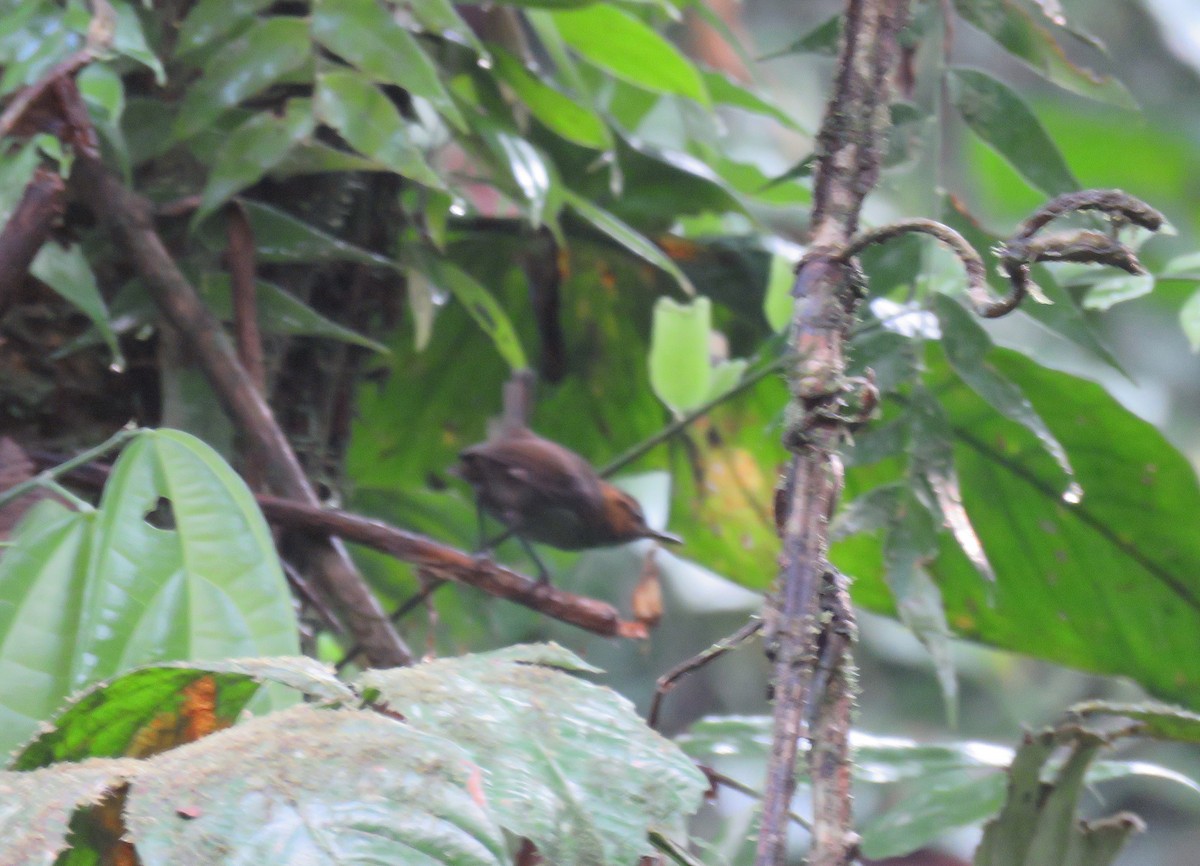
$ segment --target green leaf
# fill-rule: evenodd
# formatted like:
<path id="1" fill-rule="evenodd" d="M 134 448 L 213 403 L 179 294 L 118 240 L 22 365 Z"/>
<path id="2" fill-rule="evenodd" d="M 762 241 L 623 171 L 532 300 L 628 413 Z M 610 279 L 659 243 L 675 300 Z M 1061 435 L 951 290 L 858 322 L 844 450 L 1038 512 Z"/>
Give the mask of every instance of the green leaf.
<path id="1" fill-rule="evenodd" d="M 102 118 L 113 123 L 119 122 L 123 113 L 125 98 L 123 82 L 120 76 L 109 66 L 101 64 L 92 64 L 83 69 L 76 78 L 77 85 L 85 102 L 100 110 Z"/>
<path id="2" fill-rule="evenodd" d="M 986 774 L 952 772 L 932 774 L 916 782 L 898 803 L 864 824 L 861 830 L 863 855 L 870 858 L 888 858 L 908 854 L 933 842 L 951 830 L 978 824 L 995 814 L 1004 803 L 1005 779 L 1003 775 L 993 772 Z"/>
<path id="3" fill-rule="evenodd" d="M 235 724 L 262 683 L 274 683 L 325 702 L 353 702 L 356 694 L 337 679 L 332 669 L 310 658 L 292 657 L 242 659 L 200 663 L 179 663 L 142 667 L 96 685 L 73 697 L 69 706 L 49 720 L 50 726 L 17 753 L 12 769 L 28 770 L 66 761 L 76 762 L 96 757 L 146 756 L 147 745 L 160 752 L 188 741 L 187 728 L 209 733 Z M 179 732 L 180 739 L 170 738 L 167 732 Z"/>
<path id="4" fill-rule="evenodd" d="M 580 55 L 619 78 L 652 91 L 688 97 L 706 106 L 711 103 L 700 73 L 672 44 L 634 16 L 613 6 L 599 4 L 584 8 L 554 13 L 554 21 L 563 39 Z"/>
<path id="5" fill-rule="evenodd" d="M 437 67 L 426 54 L 417 40 L 397 22 L 392 13 L 386 10 L 375 0 L 317 0 L 312 19 L 312 32 L 317 41 L 373 79 L 402 87 L 413 95 L 427 100 L 460 131 L 466 131 L 466 120 L 439 79 Z"/>
<path id="6" fill-rule="evenodd" d="M 453 866 L 498 866 L 509 862 L 501 832 L 478 793 L 479 770 L 460 746 L 379 714 L 357 710 L 320 710 L 305 706 L 250 721 L 156 757 L 144 768 L 126 800 L 126 821 L 143 863 L 215 863 L 235 859 L 248 863 L 296 862 L 430 864 Z"/>
<path id="7" fill-rule="evenodd" d="M 1099 700 L 1074 705 L 1068 711 L 1068 717 L 1118 717 L 1139 721 L 1143 725 L 1138 731 L 1139 735 L 1188 743 L 1200 743 L 1200 714 L 1175 706 L 1153 702 L 1121 703 Z"/>
<path id="8" fill-rule="evenodd" d="M 649 360 L 650 382 L 657 396 L 678 416 L 700 405 L 708 398 L 711 387 L 712 370 L 709 362 L 711 322 L 711 301 L 702 295 L 690 303 L 682 304 L 668 297 L 660 297 L 654 307 Z"/>
<path id="9" fill-rule="evenodd" d="M 1155 276 L 1148 274 L 1119 274 L 1100 280 L 1091 286 L 1082 300 L 1082 306 L 1086 309 L 1105 311 L 1118 304 L 1152 293 L 1156 283 Z"/>
<path id="10" fill-rule="evenodd" d="M 113 357 L 113 364 L 120 368 L 124 367 L 124 360 L 112 329 L 108 311 L 89 264 L 78 244 L 66 249 L 55 243 L 46 243 L 41 248 L 30 266 L 30 273 L 74 305 L 86 315 L 101 334 Z"/>
<path id="11" fill-rule="evenodd" d="M 843 16 L 839 13 L 832 16 L 803 35 L 786 47 L 763 56 L 762 61 L 796 53 L 812 53 L 831 57 L 836 56 L 840 41 Z"/>
<path id="12" fill-rule="evenodd" d="M 787 128 L 803 133 L 807 132 L 796 120 L 776 105 L 747 87 L 733 80 L 725 73 L 713 70 L 703 70 L 702 77 L 713 102 L 720 105 L 727 105 L 772 118 Z"/>
<path id="13" fill-rule="evenodd" d="M 170 659 L 296 653 L 298 640 L 295 614 L 269 530 L 245 484 L 207 445 L 176 430 L 143 431 L 118 458 L 95 514 L 74 514 L 50 502 L 30 511 L 0 563 L 0 752 L 22 740 L 74 690 L 139 663 Z"/>
<path id="14" fill-rule="evenodd" d="M 70 821 L 76 809 L 100 802 L 110 793 L 126 784 L 140 769 L 140 763 L 129 759 L 63 765 L 32 773 L 0 772 L 0 862 L 14 866 L 46 866 L 60 862 L 58 855 L 67 849 L 88 844 L 71 833 Z"/>
<path id="15" fill-rule="evenodd" d="M 451 0 L 422 0 L 408 4 L 407 8 L 411 13 L 424 32 L 450 41 L 469 46 L 483 59 L 488 59 L 490 55 L 471 27 L 461 18 Z"/>
<path id="16" fill-rule="evenodd" d="M 982 71 L 958 67 L 951 70 L 950 79 L 956 107 L 968 126 L 1031 184 L 1050 196 L 1077 190 L 1079 186 L 1058 149 L 1036 116 L 1011 88 Z"/>
<path id="17" fill-rule="evenodd" d="M 281 287 L 270 282 L 259 280 L 256 284 L 256 309 L 262 329 L 267 333 L 319 337 L 357 345 L 385 355 L 389 352 L 387 347 L 329 319 L 305 304 Z M 209 310 L 224 321 L 231 321 L 233 316 L 232 287 L 229 274 L 209 272 L 203 275 L 198 288 Z"/>
<path id="18" fill-rule="evenodd" d="M 205 46 L 227 35 L 232 31 L 253 21 L 256 13 L 272 4 L 275 0 L 199 0 L 189 11 L 180 28 L 176 52 L 182 54 Z"/>
<path id="19" fill-rule="evenodd" d="M 594 149 L 607 149 L 613 146 L 612 135 L 602 118 L 579 100 L 569 96 L 544 81 L 527 68 L 514 55 L 495 45 L 492 52 L 497 76 L 507 84 L 537 120 L 558 135 L 577 144 Z"/>
<path id="20" fill-rule="evenodd" d="M 315 127 L 311 101 L 306 99 L 289 100 L 284 116 L 280 117 L 268 112 L 256 113 L 235 129 L 218 152 L 192 223 L 196 225 L 243 189 L 254 184 L 281 162 L 298 142 L 310 135 Z"/>
<path id="21" fill-rule="evenodd" d="M 783 255 L 776 253 L 771 256 L 770 272 L 763 307 L 764 314 L 773 332 L 780 333 L 790 324 L 795 300 L 791 293 L 795 280 L 795 262 Z"/>
<path id="22" fill-rule="evenodd" d="M 401 175 L 433 188 L 445 188 L 441 178 L 429 167 L 422 152 L 413 142 L 408 127 L 396 107 L 368 78 L 349 70 L 337 70 L 320 73 L 315 98 L 315 107 L 318 118 L 339 132 L 352 147 Z"/>
<path id="23" fill-rule="evenodd" d="M 1128 109 L 1137 109 L 1136 101 L 1119 81 L 1076 65 L 1066 55 L 1049 30 L 1038 24 L 1026 10 L 1010 0 L 955 0 L 954 5 L 963 18 L 987 34 L 1011 54 L 1051 82 L 1073 93 Z"/>
<path id="24" fill-rule="evenodd" d="M 166 83 L 166 74 L 161 62 L 157 56 L 149 47 L 136 9 L 125 0 L 111 0 L 117 16 L 116 26 L 113 35 L 112 47 L 115 51 L 144 65 L 154 72 L 155 81 L 160 87 Z"/>
<path id="25" fill-rule="evenodd" d="M 242 200 L 253 229 L 258 259 L 264 262 L 292 263 L 346 261 L 398 270 L 398 266 L 393 260 L 341 240 L 287 213 L 265 204 L 248 200 Z M 222 231 L 214 239 L 214 248 L 223 250 L 225 242 Z"/>
<path id="26" fill-rule="evenodd" d="M 934 297 L 933 304 L 942 332 L 942 347 L 951 366 L 960 378 L 1004 416 L 1022 425 L 1036 436 L 1048 453 L 1059 465 L 1067 481 L 1063 496 L 1066 501 L 1077 501 L 1082 492 L 1075 481 L 1069 458 L 1062 446 L 1016 385 L 999 374 L 985 359 L 993 344 L 986 332 L 958 302 L 939 294 Z"/>
<path id="27" fill-rule="evenodd" d="M 1180 310 L 1179 317 L 1181 326 L 1194 353 L 1200 353 L 1200 292 L 1196 292 L 1189 297 Z"/>
<path id="28" fill-rule="evenodd" d="M 432 285 L 456 298 L 491 339 L 497 350 L 513 370 L 523 369 L 528 365 L 519 339 L 507 315 L 489 291 L 467 273 L 445 259 L 414 248 L 406 252 L 414 267 L 421 271 Z"/>
<path id="29" fill-rule="evenodd" d="M 359 688 L 379 690 L 381 701 L 404 716 L 410 727 L 459 742 L 483 770 L 484 791 L 501 824 L 512 833 L 531 839 L 548 862 L 565 865 L 587 863 L 632 863 L 651 850 L 645 836 L 649 829 L 695 811 L 707 784 L 695 766 L 672 744 L 646 726 L 628 701 L 606 688 L 587 683 L 560 670 L 586 668 L 574 655 L 553 647 L 519 647 L 388 671 L 369 671 L 358 680 Z"/>
<path id="30" fill-rule="evenodd" d="M 499 160 L 528 204 L 530 224 L 536 228 L 546 225 L 561 239 L 561 232 L 558 228 L 558 213 L 561 208 L 561 186 L 556 167 L 538 149 L 523 137 L 486 122 L 477 122 L 476 127 L 494 156 Z"/>
<path id="31" fill-rule="evenodd" d="M 1131 677 L 1156 697 L 1200 709 L 1200 672 L 1189 660 L 1200 655 L 1200 594 L 1190 576 L 1200 572 L 1200 538 L 1177 530 L 1200 511 L 1200 489 L 1193 466 L 1151 425 L 1133 415 L 1094 382 L 1042 368 L 1013 352 L 996 350 L 989 356 L 999 371 L 1020 387 L 1069 456 L 1085 496 L 1077 505 L 1061 500 L 1061 470 L 1034 435 L 998 414 L 963 383 L 956 382 L 936 356 L 928 358 L 938 382 L 938 397 L 952 423 L 957 444 L 955 458 L 967 510 L 998 575 L 994 587 L 983 587 L 966 558 L 946 543 L 930 569 L 941 590 L 949 623 L 958 635 L 1084 670 Z M 888 611 L 877 564 L 846 558 L 860 549 L 837 548 L 830 558 L 856 577 L 855 599 L 870 608 Z"/>
<path id="32" fill-rule="evenodd" d="M 888 520 L 889 529 L 884 544 L 884 559 L 887 583 L 892 593 L 900 621 L 908 627 L 929 652 L 943 695 L 949 724 L 953 728 L 956 723 L 958 699 L 957 676 L 953 657 L 950 650 L 950 636 L 939 591 L 922 565 L 936 549 L 937 532 L 929 513 L 909 491 L 895 501 L 896 509 Z"/>
<path id="33" fill-rule="evenodd" d="M 312 51 L 307 22 L 299 18 L 278 16 L 256 21 L 239 37 L 225 46 L 206 63 L 203 76 L 188 88 L 177 116 L 172 126 L 173 141 L 184 141 L 212 124 L 220 114 L 258 93 L 311 60 Z"/>
<path id="34" fill-rule="evenodd" d="M 604 234 L 638 257 L 658 267 L 673 277 L 686 294 L 695 295 L 695 289 L 691 282 L 673 261 L 646 237 L 618 218 L 586 198 L 564 187 L 564 199 L 570 208 Z"/>

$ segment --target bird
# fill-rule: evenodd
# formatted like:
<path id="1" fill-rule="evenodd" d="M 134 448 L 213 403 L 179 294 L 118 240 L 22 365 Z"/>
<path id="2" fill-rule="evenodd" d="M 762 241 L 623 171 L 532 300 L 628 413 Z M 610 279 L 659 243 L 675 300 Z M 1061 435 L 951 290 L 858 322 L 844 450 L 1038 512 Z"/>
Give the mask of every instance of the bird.
<path id="1" fill-rule="evenodd" d="M 600 477 L 585 458 L 555 442 L 542 437 L 526 427 L 504 429 L 499 435 L 462 450 L 456 474 L 473 487 L 479 511 L 486 513 L 505 525 L 522 543 L 539 567 L 539 582 L 548 583 L 548 572 L 530 545 L 530 541 L 569 551 L 609 546 L 644 538 L 675 544 L 683 542 L 678 536 L 650 528 L 636 499 Z"/>

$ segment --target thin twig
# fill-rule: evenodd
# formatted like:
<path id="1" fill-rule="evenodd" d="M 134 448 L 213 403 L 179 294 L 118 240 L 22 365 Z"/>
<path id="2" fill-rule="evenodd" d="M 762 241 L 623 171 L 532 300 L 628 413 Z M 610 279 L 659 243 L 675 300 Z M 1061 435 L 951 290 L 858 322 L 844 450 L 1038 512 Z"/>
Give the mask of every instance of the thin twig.
<path id="1" fill-rule="evenodd" d="M 648 714 L 647 723 L 651 728 L 657 728 L 662 701 L 667 693 L 674 689 L 681 678 L 698 669 L 735 648 L 760 631 L 763 624 L 761 619 L 754 617 L 731 635 L 727 636 L 700 653 L 675 666 L 658 678 L 654 697 Z"/>
<path id="2" fill-rule="evenodd" d="M 763 796 L 761 792 L 707 766 L 699 765 L 700 769 L 713 785 L 718 785 L 728 788 L 744 795 L 761 801 Z M 811 833 L 813 828 L 809 821 L 797 813 L 789 810 L 788 815 L 789 820 Z"/>

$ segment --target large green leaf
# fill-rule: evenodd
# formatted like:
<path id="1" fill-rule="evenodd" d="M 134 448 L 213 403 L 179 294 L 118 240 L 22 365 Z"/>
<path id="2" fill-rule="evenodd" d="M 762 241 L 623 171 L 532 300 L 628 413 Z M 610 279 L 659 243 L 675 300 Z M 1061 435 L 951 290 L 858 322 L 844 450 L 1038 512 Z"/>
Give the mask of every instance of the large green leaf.
<path id="1" fill-rule="evenodd" d="M 335 70 L 322 73 L 319 77 L 315 98 L 315 106 L 318 117 L 339 132 L 356 150 L 386 166 L 397 173 L 431 187 L 443 188 L 443 181 L 428 165 L 422 152 L 413 141 L 411 133 L 393 102 L 365 76 L 349 70 Z"/>
<path id="2" fill-rule="evenodd" d="M 439 79 L 437 68 L 418 42 L 377 0 L 317 0 L 312 19 L 312 32 L 317 41 L 373 79 L 402 87 L 412 95 L 426 99 L 461 131 L 466 130 L 466 120 Z"/>
<path id="3" fill-rule="evenodd" d="M 706 784 L 698 770 L 674 745 L 649 729 L 623 697 L 563 672 L 593 670 L 568 651 L 549 645 L 511 647 L 500 651 L 423 664 L 413 668 L 366 672 L 358 682 L 416 729 L 447 738 L 462 745 L 483 770 L 483 789 L 501 824 L 514 833 L 531 839 L 548 862 L 563 864 L 631 863 L 650 851 L 645 832 L 697 809 Z"/>
<path id="4" fill-rule="evenodd" d="M 1200 537 L 1178 530 L 1200 512 L 1200 489 L 1193 468 L 1156 429 L 1127 411 L 1095 383 L 1039 367 L 1013 352 L 998 351 L 989 356 L 999 371 L 1019 386 L 1068 455 L 1084 494 L 1078 505 L 1063 501 L 1061 470 L 1034 435 L 1000 415 L 953 376 L 937 355 L 930 358 L 939 396 L 955 431 L 957 464 L 965 505 L 998 576 L 994 588 L 984 587 L 965 558 L 948 542 L 929 569 L 939 582 L 950 625 L 963 636 L 1090 671 L 1130 676 L 1155 695 L 1195 708 L 1200 705 L 1200 670 L 1190 662 L 1200 651 Z M 856 599 L 870 608 L 892 610 L 880 583 L 878 552 L 852 544 L 836 547 L 832 558 L 860 578 L 854 588 Z"/>
<path id="5" fill-rule="evenodd" d="M 79 515 L 49 501 L 30 511 L 0 563 L 0 751 L 22 740 L 74 690 L 137 664 L 156 660 L 296 653 L 298 640 L 295 614 L 270 533 L 244 483 L 206 444 L 176 430 L 145 431 L 127 447 L 115 465 L 97 511 Z"/>
<path id="6" fill-rule="evenodd" d="M 255 21 L 242 35 L 224 47 L 206 63 L 203 76 L 188 88 L 172 129 L 172 136 L 177 142 L 186 139 L 209 126 L 219 115 L 269 86 L 311 60 L 312 49 L 307 22 L 299 18 L 279 16 Z"/>
<path id="7" fill-rule="evenodd" d="M 554 21 L 563 39 L 578 53 L 600 67 L 632 84 L 657 92 L 686 96 L 705 105 L 709 105 L 709 98 L 702 76 L 692 63 L 667 40 L 637 18 L 615 6 L 596 4 L 589 7 L 554 13 Z"/>
<path id="8" fill-rule="evenodd" d="M 285 863 L 321 862 L 340 866 L 358 863 L 386 863 L 401 866 L 496 866 L 509 862 L 503 837 L 478 789 L 478 769 L 460 746 L 379 714 L 358 710 L 323 710 L 300 707 L 256 719 L 157 757 L 142 770 L 127 799 L 126 820 L 140 859 L 147 866 L 214 862 Z"/>
<path id="9" fill-rule="evenodd" d="M 1051 196 L 1077 190 L 1079 186 L 1058 149 L 1038 119 L 1016 92 L 988 74 L 975 69 L 957 68 L 952 70 L 950 79 L 956 107 L 972 130 L 1007 161 L 1030 183 Z"/>
<path id="10" fill-rule="evenodd" d="M 226 35 L 231 31 L 252 22 L 256 13 L 260 10 L 271 5 L 274 0 L 200 0 L 190 8 L 180 28 L 175 51 L 179 54 L 203 47 Z"/>

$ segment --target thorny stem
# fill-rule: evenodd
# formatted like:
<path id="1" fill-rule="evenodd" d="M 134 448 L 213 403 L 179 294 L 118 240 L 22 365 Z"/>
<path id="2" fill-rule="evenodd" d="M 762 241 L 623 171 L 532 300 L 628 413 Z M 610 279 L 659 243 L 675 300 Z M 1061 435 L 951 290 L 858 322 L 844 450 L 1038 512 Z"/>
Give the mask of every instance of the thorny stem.
<path id="1" fill-rule="evenodd" d="M 795 765 L 799 737 L 809 732 L 805 716 L 814 718 L 809 756 L 814 806 L 812 866 L 848 866 L 857 848 L 851 829 L 848 738 L 854 691 L 847 653 L 831 659 L 825 694 L 812 694 L 810 688 L 825 630 L 819 616 L 824 582 L 840 578 L 826 564 L 828 522 L 841 492 L 841 465 L 837 453 L 849 431 L 836 409 L 846 389 L 844 349 L 858 300 L 854 269 L 835 258 L 856 231 L 863 200 L 878 180 L 891 91 L 891 74 L 898 52 L 897 37 L 908 16 L 908 0 L 848 0 L 833 92 L 818 137 L 811 250 L 798 271 L 793 294 L 797 297 L 790 340 L 796 360 L 792 377 L 793 406 L 786 442 L 794 453 L 780 499 L 783 536 L 780 583 L 765 612 L 767 645 L 774 650 L 774 729 L 756 857 L 756 866 L 781 866 L 786 862 L 788 809 L 795 786 Z"/>

